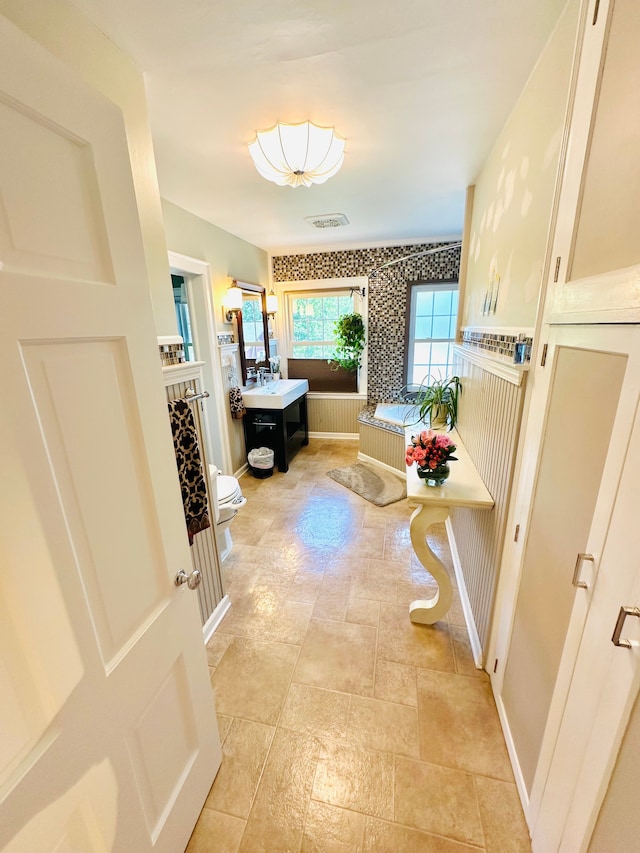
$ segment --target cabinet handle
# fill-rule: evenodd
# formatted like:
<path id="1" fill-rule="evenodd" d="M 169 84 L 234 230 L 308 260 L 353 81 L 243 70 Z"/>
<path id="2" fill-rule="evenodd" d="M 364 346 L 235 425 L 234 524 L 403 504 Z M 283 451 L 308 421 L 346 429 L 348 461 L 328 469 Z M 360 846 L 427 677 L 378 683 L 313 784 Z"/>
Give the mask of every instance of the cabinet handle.
<path id="1" fill-rule="evenodd" d="M 589 561 L 593 563 L 594 559 L 593 555 L 584 553 L 578 553 L 572 581 L 573 587 L 579 588 L 588 589 L 587 583 L 578 579 L 581 567 L 583 561 Z"/>
<path id="2" fill-rule="evenodd" d="M 623 638 L 621 640 L 621 633 L 627 616 L 631 616 L 640 617 L 640 608 L 636 607 L 628 607 L 622 606 L 620 609 L 612 637 L 612 643 L 616 646 L 626 648 L 631 648 L 638 645 L 638 641 L 633 641 Z"/>

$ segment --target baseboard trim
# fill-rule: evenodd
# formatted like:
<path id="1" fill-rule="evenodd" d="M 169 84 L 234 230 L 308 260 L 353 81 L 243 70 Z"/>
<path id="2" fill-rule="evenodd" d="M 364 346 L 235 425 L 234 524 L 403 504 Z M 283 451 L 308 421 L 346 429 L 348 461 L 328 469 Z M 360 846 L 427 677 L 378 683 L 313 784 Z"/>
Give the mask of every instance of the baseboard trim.
<path id="1" fill-rule="evenodd" d="M 406 480 L 406 474 L 391 466 L 365 454 L 359 451 L 358 454 L 358 461 L 373 465 L 395 475 L 404 481 Z"/>
<path id="2" fill-rule="evenodd" d="M 231 605 L 230 598 L 225 594 L 203 626 L 203 633 L 205 645 L 209 641 L 221 622 Z"/>
<path id="3" fill-rule="evenodd" d="M 529 829 L 530 835 L 532 831 L 529 796 L 519 762 L 515 746 L 508 722 L 502 698 L 494 693 L 494 698 L 513 772 L 524 814 Z"/>
<path id="4" fill-rule="evenodd" d="M 237 479 L 239 478 L 247 472 L 249 467 L 247 462 L 246 462 L 235 472 L 234 472 L 233 476 Z"/>
<path id="5" fill-rule="evenodd" d="M 445 526 L 447 531 L 454 568 L 463 611 L 475 664 L 476 668 L 480 669 L 484 669 L 484 656 L 482 647 L 473 615 L 467 591 L 464 576 L 452 526 L 450 517 L 445 520 Z"/>
<path id="6" fill-rule="evenodd" d="M 347 433 L 325 432 L 309 432 L 309 438 L 320 439 L 326 440 L 327 439 L 359 440 L 359 433 Z"/>

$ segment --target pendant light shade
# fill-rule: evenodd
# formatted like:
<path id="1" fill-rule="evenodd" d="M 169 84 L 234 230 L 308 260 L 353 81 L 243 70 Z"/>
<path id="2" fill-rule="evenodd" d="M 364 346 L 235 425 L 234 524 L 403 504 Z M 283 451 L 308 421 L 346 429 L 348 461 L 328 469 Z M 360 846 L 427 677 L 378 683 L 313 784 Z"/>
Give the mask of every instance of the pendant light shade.
<path id="1" fill-rule="evenodd" d="M 345 139 L 337 135 L 334 129 L 319 127 L 308 121 L 298 124 L 277 123 L 272 129 L 257 132 L 255 140 L 249 144 L 249 151 L 260 174 L 267 179 L 281 186 L 288 185 L 294 187 L 323 183 L 338 172 L 344 160 Z"/>

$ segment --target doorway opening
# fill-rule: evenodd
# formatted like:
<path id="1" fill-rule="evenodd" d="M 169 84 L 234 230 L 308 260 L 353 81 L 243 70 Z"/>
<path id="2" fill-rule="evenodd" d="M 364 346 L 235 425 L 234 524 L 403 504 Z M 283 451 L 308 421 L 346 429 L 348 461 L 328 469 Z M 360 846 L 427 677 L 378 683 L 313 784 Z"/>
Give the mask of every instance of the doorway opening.
<path id="1" fill-rule="evenodd" d="M 191 311 L 188 296 L 188 287 L 184 276 L 171 273 L 171 279 L 172 283 L 174 304 L 178 330 L 178 334 L 183 338 L 185 361 L 192 362 L 196 360 L 195 350 L 193 339 L 191 317 Z"/>
<path id="2" fill-rule="evenodd" d="M 211 278 L 209 264 L 204 261 L 169 251 L 169 260 L 177 319 L 179 311 L 188 322 L 188 328 L 182 327 L 178 318 L 178 329 L 185 342 L 185 358 L 191 362 L 202 362 L 202 373 L 203 385 L 210 395 L 203 403 L 205 414 L 207 453 L 209 460 L 225 473 L 233 473 L 228 430 L 225 415 L 225 395 L 213 313 Z M 177 290 L 180 295 L 180 302 L 175 302 Z"/>

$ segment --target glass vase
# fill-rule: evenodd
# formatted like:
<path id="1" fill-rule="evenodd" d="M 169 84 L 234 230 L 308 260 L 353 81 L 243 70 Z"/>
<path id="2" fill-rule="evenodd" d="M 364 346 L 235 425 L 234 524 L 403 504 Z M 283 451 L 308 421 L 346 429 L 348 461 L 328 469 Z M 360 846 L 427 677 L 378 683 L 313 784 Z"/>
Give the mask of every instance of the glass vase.
<path id="1" fill-rule="evenodd" d="M 434 469 L 417 467 L 418 476 L 425 481 L 425 485 L 432 487 L 440 486 L 443 485 L 449 476 L 450 470 L 448 463 L 445 462 Z"/>

